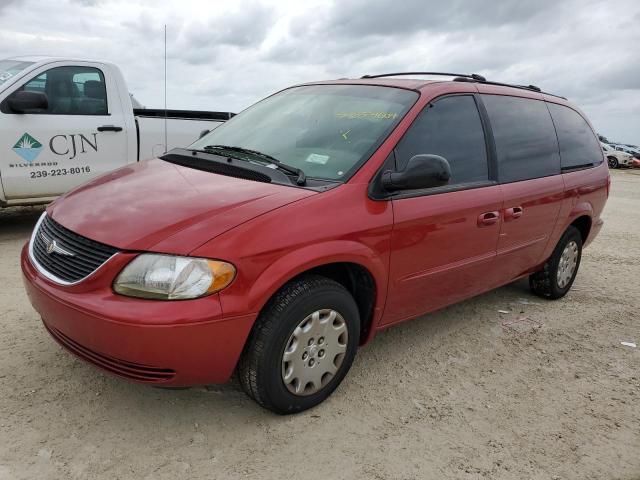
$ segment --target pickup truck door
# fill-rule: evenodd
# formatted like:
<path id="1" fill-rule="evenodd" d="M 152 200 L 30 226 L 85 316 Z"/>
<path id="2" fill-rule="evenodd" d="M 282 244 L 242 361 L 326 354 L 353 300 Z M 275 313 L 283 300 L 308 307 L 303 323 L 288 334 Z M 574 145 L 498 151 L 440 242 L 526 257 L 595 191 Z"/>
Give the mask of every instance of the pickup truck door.
<path id="1" fill-rule="evenodd" d="M 128 163 L 127 122 L 117 83 L 118 77 L 105 65 L 88 62 L 72 63 L 57 62 L 40 67 L 21 83 L 14 86 L 4 97 L 0 103 L 0 179 L 6 200 L 48 197 L 60 195 L 94 177 L 124 165 Z M 46 109 L 24 113 L 16 113 L 8 106 L 10 95 L 21 90 L 39 91 L 47 95 L 48 105 Z"/>

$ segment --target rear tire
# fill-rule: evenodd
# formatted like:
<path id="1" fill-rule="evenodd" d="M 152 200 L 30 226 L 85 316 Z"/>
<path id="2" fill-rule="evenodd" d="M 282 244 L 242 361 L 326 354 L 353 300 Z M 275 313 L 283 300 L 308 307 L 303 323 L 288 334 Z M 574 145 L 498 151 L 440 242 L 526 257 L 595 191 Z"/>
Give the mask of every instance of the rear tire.
<path id="1" fill-rule="evenodd" d="M 531 291 L 538 296 L 552 300 L 562 298 L 570 289 L 574 281 L 578 271 L 581 259 L 582 247 L 582 238 L 580 233 L 574 226 L 569 226 L 559 241 L 551 256 L 540 271 L 529 276 L 529 283 Z"/>
<path id="2" fill-rule="evenodd" d="M 619 167 L 619 163 L 616 157 L 608 157 L 608 164 L 609 168 L 614 169 L 620 168 Z"/>
<path id="3" fill-rule="evenodd" d="M 359 341 L 360 321 L 358 308 L 351 294 L 340 284 L 327 278 L 315 275 L 309 275 L 288 283 L 272 298 L 258 318 L 248 340 L 238 366 L 239 379 L 244 392 L 263 407 L 279 414 L 297 413 L 316 406 L 330 396 L 346 375 L 354 359 Z"/>

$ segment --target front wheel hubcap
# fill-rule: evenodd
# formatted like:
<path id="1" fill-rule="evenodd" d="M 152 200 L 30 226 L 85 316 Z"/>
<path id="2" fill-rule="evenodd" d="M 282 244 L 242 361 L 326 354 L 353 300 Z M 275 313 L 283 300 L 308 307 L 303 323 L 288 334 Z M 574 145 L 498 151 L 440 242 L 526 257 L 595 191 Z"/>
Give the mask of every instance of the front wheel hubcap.
<path id="1" fill-rule="evenodd" d="M 314 312 L 302 320 L 294 330 L 287 342 L 282 358 L 282 378 L 288 390 L 292 393 L 299 396 L 305 396 L 313 394 L 322 389 L 337 373 L 345 357 L 348 339 L 348 330 L 346 322 L 339 313 L 331 309 L 323 309 Z"/>
<path id="2" fill-rule="evenodd" d="M 557 274 L 557 282 L 559 288 L 565 288 L 569 283 L 573 277 L 577 265 L 579 249 L 577 244 L 575 241 L 571 241 L 566 245 L 560 258 Z"/>

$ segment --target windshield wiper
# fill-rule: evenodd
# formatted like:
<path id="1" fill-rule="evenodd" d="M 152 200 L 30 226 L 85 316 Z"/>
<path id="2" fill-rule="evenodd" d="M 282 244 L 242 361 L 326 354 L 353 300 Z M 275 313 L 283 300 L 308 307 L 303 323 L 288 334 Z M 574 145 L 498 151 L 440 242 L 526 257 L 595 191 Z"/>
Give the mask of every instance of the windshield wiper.
<path id="1" fill-rule="evenodd" d="M 303 170 L 286 164 L 272 156 L 258 151 L 236 146 L 218 145 L 208 145 L 202 148 L 206 151 L 219 150 L 223 150 L 230 151 L 252 155 L 266 160 L 282 170 L 291 174 L 297 175 L 296 184 L 302 186 L 306 184 L 306 176 Z"/>

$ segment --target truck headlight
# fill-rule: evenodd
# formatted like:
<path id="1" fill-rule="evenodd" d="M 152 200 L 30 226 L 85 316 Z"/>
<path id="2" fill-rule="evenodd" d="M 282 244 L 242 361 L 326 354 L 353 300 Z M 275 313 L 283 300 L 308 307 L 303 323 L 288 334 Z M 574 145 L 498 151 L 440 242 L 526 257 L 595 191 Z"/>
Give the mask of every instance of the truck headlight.
<path id="1" fill-rule="evenodd" d="M 234 266 L 226 262 L 193 257 L 186 257 L 155 254 L 141 254 L 128 264 L 116 278 L 113 287 L 117 293 L 127 296 L 151 299 L 173 300 L 198 298 L 220 291 L 231 283 L 235 276 L 236 270 Z"/>

